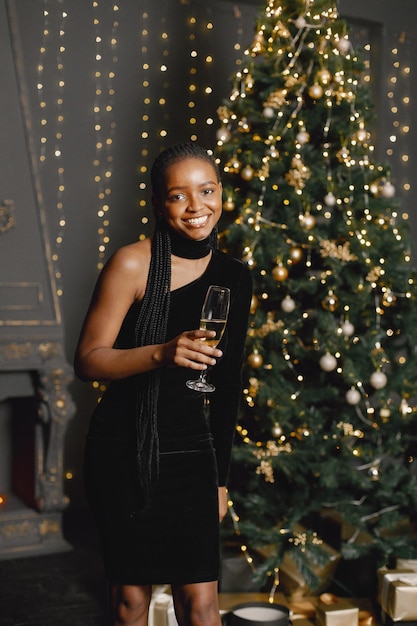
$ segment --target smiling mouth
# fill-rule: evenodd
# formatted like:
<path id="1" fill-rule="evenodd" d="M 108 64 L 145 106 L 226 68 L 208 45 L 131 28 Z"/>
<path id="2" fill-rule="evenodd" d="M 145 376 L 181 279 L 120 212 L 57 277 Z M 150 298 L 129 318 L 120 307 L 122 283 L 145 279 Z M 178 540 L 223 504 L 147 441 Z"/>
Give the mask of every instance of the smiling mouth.
<path id="1" fill-rule="evenodd" d="M 208 216 L 206 215 L 201 217 L 195 218 L 191 218 L 185 221 L 189 224 L 195 226 L 200 226 L 205 224 L 208 220 Z"/>

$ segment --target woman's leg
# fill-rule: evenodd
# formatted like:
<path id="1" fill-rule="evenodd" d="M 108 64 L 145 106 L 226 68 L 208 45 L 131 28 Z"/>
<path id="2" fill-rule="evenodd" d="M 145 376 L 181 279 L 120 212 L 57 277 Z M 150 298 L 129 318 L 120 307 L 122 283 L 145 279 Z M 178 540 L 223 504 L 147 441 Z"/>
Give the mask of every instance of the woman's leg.
<path id="1" fill-rule="evenodd" d="M 110 584 L 111 616 L 111 622 L 112 626 L 147 626 L 150 601 L 151 601 L 152 589 L 151 585 L 142 586 L 126 585 Z"/>
<path id="2" fill-rule="evenodd" d="M 197 583 L 182 585 L 172 585 L 172 591 L 176 616 L 179 626 L 221 626 L 221 622 L 218 601 L 218 584 L 216 580 L 211 582 Z"/>

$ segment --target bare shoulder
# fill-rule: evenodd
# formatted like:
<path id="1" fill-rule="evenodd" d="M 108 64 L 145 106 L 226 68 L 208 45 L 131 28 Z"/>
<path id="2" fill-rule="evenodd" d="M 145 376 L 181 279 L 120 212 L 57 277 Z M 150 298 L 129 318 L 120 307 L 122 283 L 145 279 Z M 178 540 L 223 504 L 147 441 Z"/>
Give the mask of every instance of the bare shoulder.
<path id="1" fill-rule="evenodd" d="M 107 263 L 103 275 L 103 279 L 107 282 L 123 284 L 124 288 L 134 293 L 136 298 L 141 299 L 145 291 L 151 256 L 151 239 L 146 239 L 119 248 L 112 256 Z"/>
<path id="2" fill-rule="evenodd" d="M 108 263 L 119 267 L 127 271 L 131 270 L 136 271 L 144 268 L 149 267 L 151 252 L 151 239 L 145 239 L 122 247 L 116 251 Z"/>

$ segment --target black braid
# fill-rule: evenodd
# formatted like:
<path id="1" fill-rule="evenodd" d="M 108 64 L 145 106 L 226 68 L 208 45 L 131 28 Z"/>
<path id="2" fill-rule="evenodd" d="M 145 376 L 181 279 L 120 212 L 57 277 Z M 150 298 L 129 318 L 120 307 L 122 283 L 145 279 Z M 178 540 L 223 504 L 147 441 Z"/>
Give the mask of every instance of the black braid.
<path id="1" fill-rule="evenodd" d="M 157 219 L 152 242 L 151 259 L 146 289 L 135 328 L 135 341 L 137 346 L 165 343 L 170 303 L 171 271 L 171 241 L 164 219 Z M 157 412 L 160 382 L 160 370 L 156 369 L 137 376 L 136 424 L 137 428 L 137 458 L 140 481 L 144 492 L 145 502 L 147 502 L 159 469 L 159 443 L 157 427 Z M 220 179 L 217 165 L 204 148 L 195 143 L 184 143 L 164 150 L 155 160 L 151 172 L 152 193 L 158 198 L 164 188 L 166 169 L 174 163 L 189 158 L 200 158 L 210 163 L 215 171 L 218 180 Z M 216 226 L 210 236 L 210 243 L 213 249 L 218 249 L 218 231 Z"/>
<path id="2" fill-rule="evenodd" d="M 171 249 L 169 236 L 165 229 L 155 229 L 152 245 L 151 260 L 148 279 L 145 293 L 136 325 L 135 332 L 136 346 L 164 343 L 165 339 L 170 302 L 171 267 L 170 259 Z M 158 475 L 159 465 L 159 443 L 157 429 L 157 406 L 160 383 L 160 370 L 156 369 L 138 376 L 136 412 L 137 438 L 137 457 L 140 481 L 142 485 L 146 500 L 149 495 L 154 477 Z"/>

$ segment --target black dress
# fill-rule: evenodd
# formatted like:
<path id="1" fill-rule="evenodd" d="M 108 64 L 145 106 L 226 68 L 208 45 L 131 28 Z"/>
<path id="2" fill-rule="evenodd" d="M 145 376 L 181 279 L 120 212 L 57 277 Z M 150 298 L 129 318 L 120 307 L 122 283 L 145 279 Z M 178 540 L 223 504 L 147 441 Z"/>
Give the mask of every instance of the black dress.
<path id="1" fill-rule="evenodd" d="M 167 334 L 167 341 L 186 330 L 198 328 L 201 309 L 208 286 L 215 284 L 231 288 L 231 304 L 228 322 L 220 346 L 224 354 L 209 374 L 217 390 L 209 395 L 209 407 L 205 406 L 204 395 L 188 389 L 185 380 L 198 376 L 198 372 L 187 368 L 165 368 L 162 373 L 158 405 L 159 473 L 150 506 L 142 508 L 135 458 L 136 429 L 135 418 L 136 389 L 134 377 L 112 382 L 92 416 L 86 443 L 84 472 L 87 497 L 93 512 L 102 548 L 107 577 L 112 582 L 122 584 L 182 584 L 218 580 L 219 569 L 218 486 L 226 485 L 241 389 L 241 368 L 244 351 L 251 294 L 251 277 L 246 264 L 215 250 L 207 268 L 199 279 L 172 292 Z M 118 340 L 118 348 L 131 348 L 135 343 L 134 329 L 141 303 L 134 303 L 126 315 Z"/>

